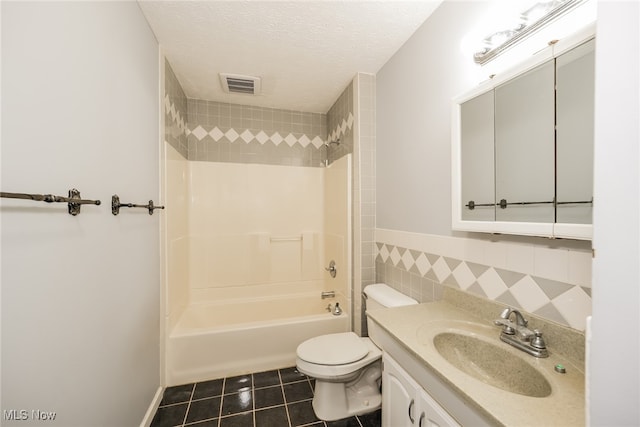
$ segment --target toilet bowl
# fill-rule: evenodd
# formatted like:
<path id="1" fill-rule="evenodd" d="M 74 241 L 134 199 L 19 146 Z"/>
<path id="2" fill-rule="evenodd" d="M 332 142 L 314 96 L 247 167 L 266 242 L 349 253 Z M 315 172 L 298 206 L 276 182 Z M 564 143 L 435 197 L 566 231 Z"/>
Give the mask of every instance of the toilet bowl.
<path id="1" fill-rule="evenodd" d="M 312 405 L 317 418 L 326 421 L 332 421 L 374 411 L 381 407 L 381 350 L 372 339 L 359 336 L 352 332 L 321 335 L 310 339 L 298 345 L 296 365 L 299 371 L 316 380 Z M 416 301 L 383 284 L 368 285 L 363 291 L 368 309 L 417 304 Z"/>

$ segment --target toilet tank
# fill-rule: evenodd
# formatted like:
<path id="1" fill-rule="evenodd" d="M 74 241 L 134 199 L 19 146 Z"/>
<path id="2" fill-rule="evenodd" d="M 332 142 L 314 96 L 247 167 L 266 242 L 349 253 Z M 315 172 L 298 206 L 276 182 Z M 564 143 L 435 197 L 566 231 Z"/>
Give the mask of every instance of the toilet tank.
<path id="1" fill-rule="evenodd" d="M 379 283 L 366 286 L 363 291 L 363 295 L 365 299 L 365 310 L 367 311 L 385 308 L 419 304 L 416 300 L 405 295 L 383 283 Z M 381 349 L 381 346 L 377 337 L 378 326 L 367 317 L 367 327 L 370 339 Z"/>

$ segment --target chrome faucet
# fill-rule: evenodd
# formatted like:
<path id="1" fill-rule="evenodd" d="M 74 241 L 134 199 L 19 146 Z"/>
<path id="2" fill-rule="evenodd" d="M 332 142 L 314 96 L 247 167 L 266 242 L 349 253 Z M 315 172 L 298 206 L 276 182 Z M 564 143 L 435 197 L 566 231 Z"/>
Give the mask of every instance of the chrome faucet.
<path id="1" fill-rule="evenodd" d="M 530 354 L 536 357 L 548 357 L 548 352 L 541 332 L 537 329 L 531 330 L 527 328 L 528 322 L 523 316 L 519 310 L 507 308 L 502 311 L 499 319 L 494 320 L 494 324 L 503 327 L 500 337 L 502 341 Z M 515 323 L 510 320 L 511 314 L 515 314 Z"/>
<path id="2" fill-rule="evenodd" d="M 524 339 L 531 332 L 527 328 L 528 322 L 523 316 L 519 310 L 510 308 L 505 308 L 502 312 L 499 319 L 493 322 L 499 326 L 503 326 L 503 332 L 509 335 L 514 335 L 517 331 Z M 516 323 L 514 329 L 513 322 L 510 321 L 511 314 L 515 314 Z"/>
<path id="3" fill-rule="evenodd" d="M 322 291 L 321 294 L 321 299 L 331 298 L 335 298 L 335 291 Z"/>

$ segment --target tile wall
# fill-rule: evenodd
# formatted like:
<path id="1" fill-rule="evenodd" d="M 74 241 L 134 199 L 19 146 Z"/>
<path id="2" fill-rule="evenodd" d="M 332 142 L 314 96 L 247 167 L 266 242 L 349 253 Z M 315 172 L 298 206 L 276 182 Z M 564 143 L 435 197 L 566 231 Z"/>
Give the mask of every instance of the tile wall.
<path id="1" fill-rule="evenodd" d="M 441 299 L 444 285 L 518 308 L 543 318 L 580 331 L 585 330 L 585 318 L 591 314 L 591 278 L 590 271 L 591 253 L 586 251 L 567 250 L 520 244 L 482 241 L 471 239 L 427 235 L 378 229 L 376 247 L 376 278 L 422 303 Z"/>
<path id="2" fill-rule="evenodd" d="M 327 126 L 328 132 L 327 141 L 332 142 L 339 141 L 339 144 L 329 144 L 327 155 L 330 163 L 345 155 L 353 152 L 354 146 L 354 125 L 355 121 L 354 112 L 354 94 L 353 96 L 354 85 L 352 81 L 346 88 L 327 113 Z"/>
<path id="3" fill-rule="evenodd" d="M 188 158 L 187 133 L 187 98 L 168 61 L 165 61 L 165 91 L 164 98 L 165 120 L 165 140 L 181 154 L 185 159 Z"/>
<path id="4" fill-rule="evenodd" d="M 294 166 L 323 167 L 327 154 L 325 144 L 327 140 L 327 114 L 257 107 L 187 98 L 170 65 L 165 61 L 165 139 L 187 160 L 218 162 L 251 163 Z M 341 157 L 345 152 L 334 158 Z"/>
<path id="5" fill-rule="evenodd" d="M 364 287 L 375 282 L 375 136 L 375 75 L 360 73 L 356 76 L 354 91 L 354 110 L 356 115 L 354 161 L 354 207 L 353 211 L 354 235 L 354 284 L 353 289 L 354 311 L 354 330 L 359 333 L 366 331 L 366 319 L 363 308 L 361 294 Z"/>
<path id="6" fill-rule="evenodd" d="M 265 164 L 316 167 L 322 167 L 325 154 L 324 144 L 327 133 L 327 119 L 325 114 L 256 107 L 201 100 L 189 99 L 187 103 L 188 119 L 188 160 L 204 161 Z"/>

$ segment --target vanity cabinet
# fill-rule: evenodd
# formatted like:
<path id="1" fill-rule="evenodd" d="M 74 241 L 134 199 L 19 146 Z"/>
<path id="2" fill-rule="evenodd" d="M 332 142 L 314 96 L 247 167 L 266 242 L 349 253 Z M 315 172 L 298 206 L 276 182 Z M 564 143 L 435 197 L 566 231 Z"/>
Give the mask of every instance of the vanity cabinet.
<path id="1" fill-rule="evenodd" d="M 382 427 L 431 427 L 460 426 L 457 422 L 389 355 L 383 354 L 382 416 Z"/>
<path id="2" fill-rule="evenodd" d="M 578 34 L 553 44 L 518 66 L 499 75 L 470 92 L 454 100 L 452 138 L 452 229 L 458 230 L 591 240 L 592 235 L 593 183 L 593 137 L 595 45 L 593 28 L 587 28 Z"/>

